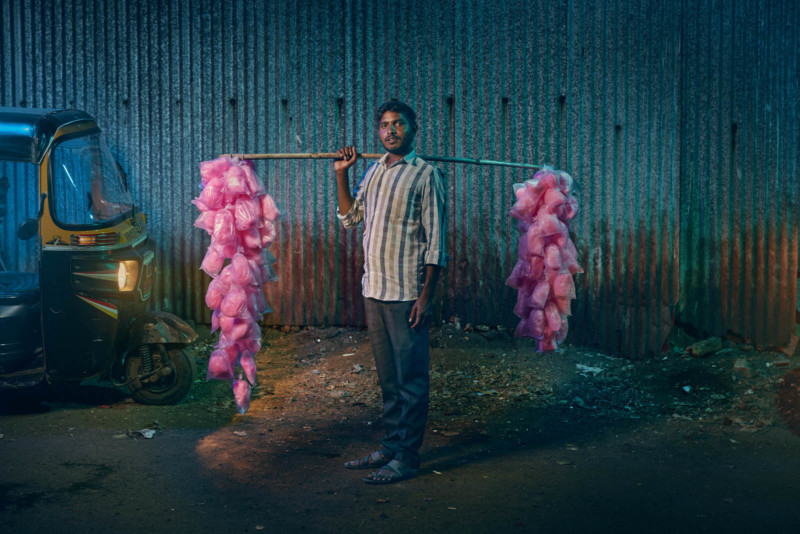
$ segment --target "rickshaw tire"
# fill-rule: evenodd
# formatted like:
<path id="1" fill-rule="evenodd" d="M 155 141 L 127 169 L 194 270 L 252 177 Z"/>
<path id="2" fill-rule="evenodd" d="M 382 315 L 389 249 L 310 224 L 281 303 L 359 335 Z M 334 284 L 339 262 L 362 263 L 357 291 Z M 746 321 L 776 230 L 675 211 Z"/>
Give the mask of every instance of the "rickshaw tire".
<path id="1" fill-rule="evenodd" d="M 148 405 L 166 405 L 175 404 L 184 398 L 190 389 L 196 374 L 196 367 L 192 358 L 181 348 L 167 346 L 166 351 L 176 377 L 175 382 L 166 389 L 144 383 L 133 383 L 128 386 L 131 397 L 138 403 Z M 125 360 L 125 375 L 129 378 L 136 374 L 136 369 L 139 364 L 139 358 L 135 356 Z"/>

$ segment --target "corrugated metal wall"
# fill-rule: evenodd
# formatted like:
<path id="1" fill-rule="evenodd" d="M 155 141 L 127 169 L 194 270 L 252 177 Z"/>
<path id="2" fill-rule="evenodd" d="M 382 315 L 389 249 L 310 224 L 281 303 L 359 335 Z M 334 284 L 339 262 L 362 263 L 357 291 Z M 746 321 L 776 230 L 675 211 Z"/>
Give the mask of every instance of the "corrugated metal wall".
<path id="1" fill-rule="evenodd" d="M 698 16 L 686 18 L 683 28 L 685 48 L 683 65 L 682 120 L 681 264 L 680 317 L 705 332 L 719 335 L 731 330 L 764 345 L 784 344 L 794 329 L 798 264 L 798 225 L 800 190 L 800 128 L 798 111 L 800 64 L 800 4 L 796 2 L 738 2 L 726 5 L 706 0 L 692 6 Z"/>
<path id="2" fill-rule="evenodd" d="M 329 151 L 347 142 L 364 151 L 379 151 L 371 114 L 382 101 L 393 96 L 410 102 L 420 117 L 418 152 L 550 163 L 571 172 L 581 184 L 582 211 L 573 229 L 586 274 L 579 276 L 571 338 L 637 357 L 658 352 L 670 327 L 673 310 L 708 333 L 729 329 L 768 345 L 787 340 L 795 301 L 798 231 L 798 49 L 800 10 L 796 2 L 522 1 L 373 2 L 366 0 L 279 2 L 197 0 L 193 1 L 5 0 L 0 5 L 0 105 L 81 107 L 97 117 L 132 181 L 134 197 L 149 215 L 151 233 L 159 244 L 158 305 L 185 317 L 208 321 L 202 294 L 209 280 L 198 268 L 209 238 L 191 225 L 197 213 L 189 202 L 198 192 L 197 163 L 223 152 Z M 268 298 L 276 311 L 266 321 L 279 324 L 362 324 L 360 297 L 361 234 L 344 231 L 335 221 L 335 190 L 330 161 L 257 162 L 257 171 L 285 212 L 273 250 L 281 280 L 268 286 Z M 451 266 L 446 271 L 441 315 L 466 322 L 513 325 L 514 292 L 503 284 L 515 261 L 516 227 L 507 213 L 513 198 L 510 185 L 528 175 L 518 170 L 442 165 L 448 177 Z"/>

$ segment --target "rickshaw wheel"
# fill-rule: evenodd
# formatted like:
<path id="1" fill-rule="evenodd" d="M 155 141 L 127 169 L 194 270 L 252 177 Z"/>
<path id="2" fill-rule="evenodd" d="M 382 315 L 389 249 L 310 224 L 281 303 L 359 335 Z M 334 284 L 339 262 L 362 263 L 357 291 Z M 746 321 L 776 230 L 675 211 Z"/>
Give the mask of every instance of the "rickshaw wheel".
<path id="1" fill-rule="evenodd" d="M 129 384 L 128 388 L 133 399 L 141 404 L 156 405 L 162 405 L 175 404 L 185 397 L 193 382 L 195 373 L 195 367 L 192 361 L 181 348 L 171 348 L 167 349 L 162 345 L 151 345 L 150 348 L 155 368 L 165 365 L 172 367 L 171 373 L 154 381 L 145 381 Z M 125 360 L 125 375 L 128 380 L 142 375 L 147 372 L 142 356 L 137 352 L 132 352 Z"/>

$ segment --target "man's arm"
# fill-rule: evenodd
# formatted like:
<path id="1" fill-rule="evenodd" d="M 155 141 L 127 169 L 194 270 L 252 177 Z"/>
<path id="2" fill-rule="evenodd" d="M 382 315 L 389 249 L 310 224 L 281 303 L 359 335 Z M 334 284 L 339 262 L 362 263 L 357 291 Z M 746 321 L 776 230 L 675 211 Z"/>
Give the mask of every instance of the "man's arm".
<path id="1" fill-rule="evenodd" d="M 442 268 L 438 265 L 428 264 L 425 267 L 425 278 L 421 294 L 412 307 L 409 320 L 413 329 L 426 321 L 429 314 L 430 303 L 430 299 L 435 291 L 439 276 Z"/>
<path id="2" fill-rule="evenodd" d="M 444 181 L 439 170 L 435 168 L 429 187 L 425 189 L 422 202 L 422 225 L 425 231 L 429 248 L 424 259 L 426 272 L 424 283 L 420 296 L 413 306 L 409 320 L 412 324 L 412 328 L 422 323 L 427 319 L 431 298 L 434 294 L 441 270 L 446 264 L 448 258 L 444 250 L 445 244 L 446 222 L 446 202 Z"/>
<path id="3" fill-rule="evenodd" d="M 354 200 L 350 192 L 349 175 L 349 168 L 356 162 L 356 151 L 352 145 L 338 149 L 337 154 L 341 155 L 343 159 L 339 160 L 334 160 L 334 168 L 336 176 L 337 186 L 338 211 L 341 216 L 346 215 L 352 207 Z"/>

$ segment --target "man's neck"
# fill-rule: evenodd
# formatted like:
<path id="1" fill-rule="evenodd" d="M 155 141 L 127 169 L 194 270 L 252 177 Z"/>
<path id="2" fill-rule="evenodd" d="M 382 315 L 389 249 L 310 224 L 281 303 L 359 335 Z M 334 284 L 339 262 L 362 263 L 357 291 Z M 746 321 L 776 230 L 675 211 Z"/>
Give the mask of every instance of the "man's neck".
<path id="1" fill-rule="evenodd" d="M 386 162 L 387 167 L 392 165 L 398 161 L 406 157 L 414 149 L 412 149 L 405 153 L 401 155 L 390 152 L 388 152 L 388 156 Z"/>

